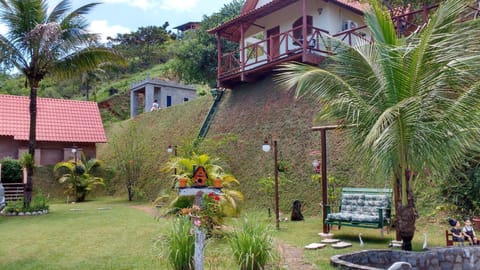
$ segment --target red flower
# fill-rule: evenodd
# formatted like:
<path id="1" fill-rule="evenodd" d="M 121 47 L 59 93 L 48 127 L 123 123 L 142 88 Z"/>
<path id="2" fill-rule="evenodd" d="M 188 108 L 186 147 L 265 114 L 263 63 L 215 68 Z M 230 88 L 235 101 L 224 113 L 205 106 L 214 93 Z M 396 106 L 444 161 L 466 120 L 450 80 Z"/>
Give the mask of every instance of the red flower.
<path id="1" fill-rule="evenodd" d="M 215 196 L 214 199 L 215 201 L 219 201 L 220 199 L 220 197 L 219 196 Z"/>
<path id="2" fill-rule="evenodd" d="M 207 195 L 210 197 L 214 197 L 216 195 L 212 192 Z"/>

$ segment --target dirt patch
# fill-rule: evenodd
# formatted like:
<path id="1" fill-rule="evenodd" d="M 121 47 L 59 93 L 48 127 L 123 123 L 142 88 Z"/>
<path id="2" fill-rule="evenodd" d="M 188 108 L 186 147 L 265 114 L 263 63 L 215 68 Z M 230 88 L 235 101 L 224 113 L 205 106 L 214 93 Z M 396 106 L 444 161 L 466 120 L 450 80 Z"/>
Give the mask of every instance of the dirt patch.
<path id="1" fill-rule="evenodd" d="M 134 206 L 128 206 L 131 208 L 135 209 L 140 210 L 149 214 L 154 217 L 160 216 L 156 208 L 153 207 L 148 205 L 136 205 Z"/>
<path id="2" fill-rule="evenodd" d="M 314 270 L 318 269 L 313 265 L 305 262 L 304 257 L 303 249 L 284 243 L 279 242 L 281 243 L 277 243 L 277 250 L 279 251 L 281 259 L 281 264 L 280 266 L 285 268 L 289 270 Z"/>

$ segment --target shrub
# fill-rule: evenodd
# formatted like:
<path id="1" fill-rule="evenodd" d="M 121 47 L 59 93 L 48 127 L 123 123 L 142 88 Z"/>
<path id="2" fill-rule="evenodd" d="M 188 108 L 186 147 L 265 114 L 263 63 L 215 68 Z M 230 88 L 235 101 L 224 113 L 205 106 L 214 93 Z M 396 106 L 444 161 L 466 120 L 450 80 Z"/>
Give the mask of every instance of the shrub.
<path id="1" fill-rule="evenodd" d="M 271 233 L 267 226 L 257 222 L 249 223 L 245 220 L 241 230 L 235 230 L 229 238 L 229 243 L 233 253 L 233 255 L 239 266 L 239 270 L 255 270 L 264 269 L 267 263 L 274 260 L 275 255 L 273 250 Z"/>
<path id="2" fill-rule="evenodd" d="M 473 157 L 468 157 L 463 163 L 461 167 L 452 169 L 453 172 L 451 177 L 446 179 L 442 183 L 441 187 L 442 193 L 447 202 L 452 203 L 457 207 L 457 214 L 472 216 L 476 216 L 480 214 L 479 210 L 480 204 L 480 200 L 478 196 L 480 192 L 480 157 L 477 156 Z"/>
<path id="3" fill-rule="evenodd" d="M 167 241 L 166 256 L 170 265 L 176 270 L 194 270 L 194 251 L 195 237 L 193 233 L 192 234 L 193 227 L 192 223 L 188 217 L 180 216 L 182 217 L 177 218 L 168 232 Z"/>
<path id="4" fill-rule="evenodd" d="M 22 182 L 23 175 L 22 172 L 22 168 L 18 160 L 13 159 L 9 157 L 6 157 L 1 160 L 0 159 L 1 167 L 1 181 L 5 183 L 15 183 Z"/>
<path id="5" fill-rule="evenodd" d="M 48 210 L 49 208 L 48 202 L 48 198 L 43 194 L 39 192 L 35 193 L 33 197 L 29 206 L 25 208 L 23 199 L 17 201 L 9 202 L 3 211 L 7 213 L 11 213 L 30 212 Z"/>

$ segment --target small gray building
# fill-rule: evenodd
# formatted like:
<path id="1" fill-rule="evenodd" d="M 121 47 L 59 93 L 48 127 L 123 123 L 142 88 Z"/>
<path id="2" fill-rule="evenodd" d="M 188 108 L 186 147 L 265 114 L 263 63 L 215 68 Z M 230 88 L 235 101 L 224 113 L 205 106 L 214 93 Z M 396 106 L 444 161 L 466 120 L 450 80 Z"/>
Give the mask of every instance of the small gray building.
<path id="1" fill-rule="evenodd" d="M 181 84 L 154 79 L 147 78 L 146 80 L 135 83 L 131 85 L 130 94 L 130 106 L 131 118 L 143 112 L 150 112 L 154 101 L 157 100 L 158 107 L 161 109 L 192 100 L 196 98 L 196 87 L 184 85 Z M 143 107 L 143 111 L 139 109 Z"/>

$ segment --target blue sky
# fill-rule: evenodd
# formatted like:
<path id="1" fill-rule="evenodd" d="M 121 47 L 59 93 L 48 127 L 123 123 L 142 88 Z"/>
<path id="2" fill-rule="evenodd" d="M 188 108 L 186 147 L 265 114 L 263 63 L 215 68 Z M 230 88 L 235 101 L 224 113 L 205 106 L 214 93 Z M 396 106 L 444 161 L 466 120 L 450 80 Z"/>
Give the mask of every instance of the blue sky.
<path id="1" fill-rule="evenodd" d="M 161 26 L 167 20 L 170 25 L 169 29 L 190 21 L 201 21 L 204 15 L 209 15 L 220 10 L 224 4 L 231 2 L 233 0 L 72 0 L 73 9 L 88 3 L 97 2 L 102 2 L 86 17 L 90 24 L 90 30 L 95 33 L 101 33 L 104 41 L 107 36 L 116 36 L 116 33 L 126 33 L 134 31 L 143 26 Z M 48 0 L 49 6 L 52 7 L 59 1 L 52 0 Z M 0 33 L 5 33 L 6 29 L 0 24 Z"/>

